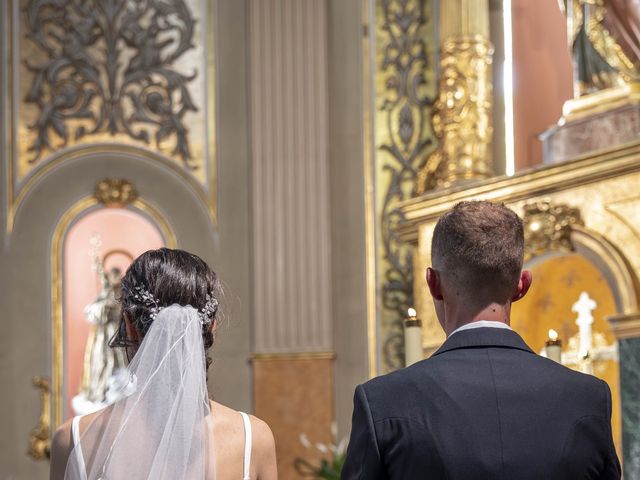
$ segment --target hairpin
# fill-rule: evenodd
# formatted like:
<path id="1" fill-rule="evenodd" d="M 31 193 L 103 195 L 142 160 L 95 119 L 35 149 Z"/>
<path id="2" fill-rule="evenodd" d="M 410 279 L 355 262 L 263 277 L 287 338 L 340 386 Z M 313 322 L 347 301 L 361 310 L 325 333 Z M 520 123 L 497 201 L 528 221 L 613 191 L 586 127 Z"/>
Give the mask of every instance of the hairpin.
<path id="1" fill-rule="evenodd" d="M 154 321 L 158 314 L 164 307 L 159 305 L 158 301 L 151 292 L 142 285 L 139 284 L 134 287 L 135 292 L 133 298 L 149 310 L 149 317 Z M 206 296 L 206 302 L 203 308 L 197 311 L 201 325 L 207 325 L 211 324 L 213 316 L 217 310 L 219 303 L 211 294 L 207 293 Z"/>
<path id="2" fill-rule="evenodd" d="M 197 312 L 203 325 L 207 325 L 211 323 L 213 316 L 217 310 L 219 303 L 213 296 L 208 293 L 206 295 L 206 302 L 203 308 Z"/>
<path id="3" fill-rule="evenodd" d="M 150 313 L 149 315 L 151 319 L 155 320 L 155 318 L 161 309 L 158 302 L 150 291 L 149 291 L 142 285 L 139 284 L 134 286 L 135 293 L 134 297 L 137 301 L 148 309 Z"/>

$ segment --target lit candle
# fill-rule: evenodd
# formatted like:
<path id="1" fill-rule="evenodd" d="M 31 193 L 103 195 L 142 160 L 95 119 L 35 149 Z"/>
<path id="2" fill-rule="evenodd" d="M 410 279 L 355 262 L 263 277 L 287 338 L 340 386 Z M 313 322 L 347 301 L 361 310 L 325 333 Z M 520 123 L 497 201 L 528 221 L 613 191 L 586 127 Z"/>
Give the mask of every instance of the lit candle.
<path id="1" fill-rule="evenodd" d="M 415 309 L 409 307 L 408 312 L 408 317 L 405 321 L 405 365 L 408 366 L 413 364 L 423 359 L 422 338 L 422 324 L 421 320 L 417 318 L 417 314 Z"/>
<path id="2" fill-rule="evenodd" d="M 558 363 L 561 363 L 561 359 L 562 341 L 559 339 L 558 334 L 554 329 L 550 329 L 548 333 L 549 337 L 545 344 L 546 357 Z"/>

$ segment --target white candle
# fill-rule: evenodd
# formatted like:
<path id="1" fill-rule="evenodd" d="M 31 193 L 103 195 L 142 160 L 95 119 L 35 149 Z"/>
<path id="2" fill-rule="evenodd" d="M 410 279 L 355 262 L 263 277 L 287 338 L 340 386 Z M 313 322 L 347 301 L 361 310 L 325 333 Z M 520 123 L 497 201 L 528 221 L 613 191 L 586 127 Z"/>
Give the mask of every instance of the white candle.
<path id="1" fill-rule="evenodd" d="M 405 365 L 409 366 L 423 359 L 422 338 L 422 325 L 421 320 L 417 319 L 415 309 L 409 308 L 408 313 L 408 317 L 405 321 Z"/>
<path id="2" fill-rule="evenodd" d="M 558 336 L 557 332 L 551 328 L 548 333 L 550 338 L 545 342 L 545 350 L 547 358 L 548 358 L 558 363 L 561 363 L 561 357 L 562 343 Z"/>

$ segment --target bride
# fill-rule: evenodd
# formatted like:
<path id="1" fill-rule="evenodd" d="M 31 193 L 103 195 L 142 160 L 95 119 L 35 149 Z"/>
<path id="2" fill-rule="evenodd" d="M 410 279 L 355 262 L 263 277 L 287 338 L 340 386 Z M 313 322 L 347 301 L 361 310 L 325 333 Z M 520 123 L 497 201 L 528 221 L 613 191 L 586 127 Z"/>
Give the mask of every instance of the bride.
<path id="1" fill-rule="evenodd" d="M 119 328 L 110 345 L 124 347 L 130 360 L 129 379 L 124 398 L 98 412 L 72 419 L 59 428 L 52 440 L 50 478 L 56 480 L 175 480 L 244 479 L 273 480 L 277 478 L 274 440 L 269 427 L 262 421 L 209 400 L 206 385 L 206 372 L 211 361 L 206 352 L 212 345 L 217 324 L 220 284 L 216 274 L 198 257 L 183 251 L 163 248 L 142 254 L 129 268 L 122 280 L 122 315 Z"/>

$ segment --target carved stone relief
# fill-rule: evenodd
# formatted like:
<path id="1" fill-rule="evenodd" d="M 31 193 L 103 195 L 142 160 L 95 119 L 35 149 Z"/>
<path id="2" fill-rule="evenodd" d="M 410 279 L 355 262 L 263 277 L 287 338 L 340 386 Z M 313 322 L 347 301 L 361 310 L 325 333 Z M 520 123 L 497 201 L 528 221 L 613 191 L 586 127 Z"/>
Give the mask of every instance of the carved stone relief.
<path id="1" fill-rule="evenodd" d="M 554 204 L 549 201 L 539 201 L 534 203 L 524 204 L 523 209 L 523 219 L 525 239 L 525 261 L 529 261 L 539 255 L 552 251 L 560 251 L 571 252 L 575 250 L 571 240 L 571 233 L 573 225 L 584 225 L 579 209 L 563 204 Z"/>
<path id="2" fill-rule="evenodd" d="M 10 0 L 7 5 L 9 22 L 9 80 L 4 91 L 9 105 L 7 131 L 10 169 L 7 184 L 9 203 L 8 228 L 9 232 L 22 198 L 38 176 L 70 157 L 82 157 L 82 149 L 93 148 L 92 154 L 115 146 L 120 151 L 126 147 L 167 165 L 190 183 L 205 202 L 213 220 L 215 216 L 214 75 L 212 4 L 205 0 L 55 0 Z"/>
<path id="3" fill-rule="evenodd" d="M 28 143 L 29 162 L 34 164 L 57 145 L 67 146 L 71 140 L 78 141 L 84 137 L 106 132 L 111 135 L 122 134 L 146 144 L 153 142 L 158 150 L 163 150 L 162 141 L 169 140 L 173 145 L 171 154 L 176 155 L 190 168 L 197 169 L 190 150 L 189 129 L 184 116 L 189 112 L 200 110 L 190 92 L 190 84 L 200 74 L 196 65 L 186 72 L 178 67 L 178 60 L 194 48 L 196 23 L 193 13 L 184 0 L 165 2 L 151 0 L 134 2 L 116 0 L 77 2 L 70 0 L 53 2 L 30 0 L 24 8 L 25 36 L 41 55 L 39 61 L 27 56 L 23 61 L 31 76 L 24 101 L 35 106 L 37 110 L 35 121 L 27 128 L 35 133 Z"/>

